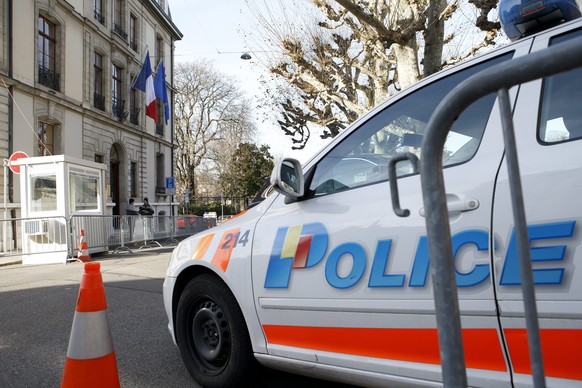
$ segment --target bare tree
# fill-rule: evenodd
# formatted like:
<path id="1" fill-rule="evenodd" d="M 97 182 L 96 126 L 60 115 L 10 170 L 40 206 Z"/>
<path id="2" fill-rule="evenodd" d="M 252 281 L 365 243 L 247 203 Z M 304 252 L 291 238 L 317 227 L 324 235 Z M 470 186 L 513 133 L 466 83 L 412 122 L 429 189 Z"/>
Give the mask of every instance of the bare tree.
<path id="1" fill-rule="evenodd" d="M 362 114 L 396 92 L 439 70 L 444 66 L 457 62 L 494 43 L 499 29 L 499 23 L 488 19 L 497 2 L 489 0 L 418 0 L 297 0 L 293 3 L 301 12 L 301 17 L 289 13 L 289 1 L 279 1 L 280 9 L 275 11 L 272 2 L 258 6 L 256 0 L 247 0 L 248 5 L 262 27 L 262 41 L 267 42 L 281 54 L 267 65 L 275 78 L 269 82 L 268 99 L 276 101 L 282 113 L 278 123 L 286 134 L 293 137 L 296 149 L 302 149 L 309 138 L 311 123 L 323 127 L 321 138 L 333 137 Z M 467 40 L 468 25 L 472 28 L 473 35 Z M 447 22 L 453 27 L 463 24 L 462 28 L 446 28 Z M 457 13 L 462 1 L 463 13 Z"/>
<path id="2" fill-rule="evenodd" d="M 248 109 L 249 105 L 233 79 L 226 76 L 216 71 L 209 62 L 205 61 L 178 64 L 175 69 L 174 82 L 176 93 L 174 108 L 175 126 L 175 137 L 178 148 L 176 155 L 176 164 L 177 178 L 181 187 L 189 189 L 192 196 L 196 195 L 196 181 L 195 172 L 197 168 L 214 156 L 220 154 L 216 146 L 223 144 L 236 133 L 245 133 L 252 132 L 253 128 L 248 117 Z M 244 135 L 240 134 L 236 139 L 245 139 Z"/>
<path id="3" fill-rule="evenodd" d="M 236 107 L 238 120 L 237 122 L 225 123 L 219 138 L 209 146 L 207 160 L 210 167 L 208 173 L 212 175 L 215 183 L 216 194 L 224 193 L 224 188 L 222 184 L 220 186 L 215 182 L 222 182 L 221 178 L 225 173 L 231 169 L 232 156 L 237 152 L 239 143 L 254 143 L 256 132 L 256 126 L 251 114 L 250 101 L 244 100 Z"/>

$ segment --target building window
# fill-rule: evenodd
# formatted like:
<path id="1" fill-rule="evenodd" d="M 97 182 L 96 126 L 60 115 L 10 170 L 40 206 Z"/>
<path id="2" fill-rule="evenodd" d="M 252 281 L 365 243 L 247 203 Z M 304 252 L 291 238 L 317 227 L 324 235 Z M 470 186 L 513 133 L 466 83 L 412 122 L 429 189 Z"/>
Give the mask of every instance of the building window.
<path id="1" fill-rule="evenodd" d="M 159 35 L 157 35 L 156 38 L 155 48 L 156 52 L 156 56 L 157 56 L 155 60 L 156 64 L 159 64 L 162 59 L 163 61 L 164 55 L 164 43 L 163 38 Z"/>
<path id="2" fill-rule="evenodd" d="M 38 82 L 43 85 L 60 92 L 60 75 L 57 71 L 57 60 L 56 27 L 54 24 L 42 16 L 39 16 L 38 21 Z"/>
<path id="3" fill-rule="evenodd" d="M 48 175 L 35 175 L 30 177 L 30 186 L 32 194 L 31 202 L 30 206 L 31 212 L 38 212 L 53 211 L 57 210 L 57 200 L 56 177 L 55 173 Z"/>
<path id="4" fill-rule="evenodd" d="M 137 51 L 137 17 L 131 13 L 130 17 L 129 34 L 130 40 L 130 44 L 131 48 L 135 51 Z"/>
<path id="5" fill-rule="evenodd" d="M 104 25 L 105 21 L 104 12 L 104 6 L 103 4 L 104 0 L 94 0 L 94 17 L 100 24 Z"/>
<path id="6" fill-rule="evenodd" d="M 157 154 L 156 155 L 156 175 L 155 179 L 156 185 L 156 194 L 165 194 L 165 187 L 164 164 L 164 155 L 163 153 L 159 153 Z"/>
<path id="7" fill-rule="evenodd" d="M 133 124 L 138 125 L 139 123 L 139 116 L 140 110 L 138 102 L 138 96 L 137 89 L 133 88 L 131 88 L 130 93 L 130 122 Z"/>
<path id="8" fill-rule="evenodd" d="M 158 99 L 156 99 L 156 107 L 158 115 L 158 121 L 156 124 L 156 135 L 164 137 L 164 127 L 163 123 L 164 109 L 164 104 L 162 100 Z"/>
<path id="9" fill-rule="evenodd" d="M 137 197 L 137 162 L 131 162 L 130 165 L 130 186 L 129 184 L 130 190 L 130 196 L 133 197 Z"/>
<path id="10" fill-rule="evenodd" d="M 35 150 L 35 156 L 50 156 L 54 155 L 55 135 L 55 126 L 41 121 L 39 120 L 37 130 L 37 146 Z"/>
<path id="11" fill-rule="evenodd" d="M 7 40 L 8 32 L 8 1 L 2 0 L 0 2 L 0 69 L 7 71 L 8 67 L 9 60 L 8 55 L 8 38 Z"/>
<path id="12" fill-rule="evenodd" d="M 123 0 L 113 0 L 113 31 L 125 40 L 127 40 L 128 35 L 124 28 L 124 4 Z"/>
<path id="13" fill-rule="evenodd" d="M 112 65 L 112 83 L 111 87 L 112 91 L 112 111 L 115 116 L 122 120 L 125 119 L 124 115 L 124 107 L 125 101 L 122 94 L 123 88 L 123 69 L 116 65 Z"/>
<path id="14" fill-rule="evenodd" d="M 95 51 L 94 54 L 94 107 L 103 111 L 105 110 L 105 98 L 103 90 L 103 56 Z"/>
<path id="15" fill-rule="evenodd" d="M 70 173 L 69 178 L 69 190 L 70 210 L 73 212 L 85 211 L 89 210 L 96 211 L 100 209 L 99 202 L 98 203 L 99 196 L 100 178 L 97 172 L 86 171 L 84 174 L 76 173 Z"/>

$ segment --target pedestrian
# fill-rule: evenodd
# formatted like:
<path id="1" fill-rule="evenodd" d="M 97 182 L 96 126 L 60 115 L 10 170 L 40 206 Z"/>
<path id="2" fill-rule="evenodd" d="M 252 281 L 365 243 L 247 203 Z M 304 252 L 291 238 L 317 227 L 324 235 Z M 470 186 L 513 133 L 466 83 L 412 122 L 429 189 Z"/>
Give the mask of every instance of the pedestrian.
<path id="1" fill-rule="evenodd" d="M 142 215 L 146 216 L 150 216 L 154 214 L 154 210 L 150 204 L 149 205 L 149 201 L 147 197 L 146 196 L 143 200 L 143 205 L 139 207 L 139 214 Z"/>
<path id="2" fill-rule="evenodd" d="M 154 214 L 154 210 L 150 204 L 148 199 L 146 196 L 143 200 L 143 205 L 139 207 L 139 214 L 147 217 L 144 220 L 144 238 L 147 246 L 147 240 L 153 237 L 153 231 L 151 223 L 152 219 L 152 215 Z"/>
<path id="3" fill-rule="evenodd" d="M 135 216 L 139 214 L 138 209 L 134 204 L 135 203 L 134 198 L 130 198 L 129 203 L 126 209 L 126 214 L 131 217 L 128 217 L 128 222 L 130 234 L 130 243 L 133 239 L 133 234 L 135 223 Z"/>

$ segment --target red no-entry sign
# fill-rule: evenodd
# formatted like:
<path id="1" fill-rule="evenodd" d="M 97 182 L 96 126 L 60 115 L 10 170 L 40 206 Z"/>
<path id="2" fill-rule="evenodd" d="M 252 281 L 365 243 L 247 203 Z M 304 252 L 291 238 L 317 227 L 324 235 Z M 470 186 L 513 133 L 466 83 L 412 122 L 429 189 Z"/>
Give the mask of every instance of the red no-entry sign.
<path id="1" fill-rule="evenodd" d="M 16 151 L 10 156 L 8 165 L 10 169 L 13 173 L 18 174 L 20 173 L 20 165 L 16 165 L 12 163 L 16 161 L 17 160 L 23 158 L 28 158 L 28 155 L 24 152 L 20 151 Z"/>

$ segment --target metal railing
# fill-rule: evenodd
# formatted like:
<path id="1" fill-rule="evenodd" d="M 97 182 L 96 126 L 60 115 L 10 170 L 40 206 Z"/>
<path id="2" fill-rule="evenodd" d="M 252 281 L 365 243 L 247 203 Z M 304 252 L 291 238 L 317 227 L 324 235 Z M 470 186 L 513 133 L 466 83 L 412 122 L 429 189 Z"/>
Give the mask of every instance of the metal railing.
<path id="1" fill-rule="evenodd" d="M 524 298 L 526 325 L 528 336 L 529 353 L 533 374 L 534 387 L 545 387 L 545 381 L 534 287 L 526 220 L 509 95 L 507 91 L 510 87 L 582 66 L 582 40 L 574 39 L 532 54 L 493 66 L 467 79 L 450 92 L 437 107 L 430 120 L 423 140 L 420 165 L 423 198 L 425 209 L 430 262 L 434 271 L 433 286 L 444 385 L 448 387 L 467 387 L 467 381 L 462 338 L 460 314 L 451 241 L 451 236 L 444 183 L 442 158 L 445 141 L 455 119 L 476 100 L 491 93 L 498 94 L 511 194 L 516 236 L 518 240 L 518 250 L 522 292 Z M 399 210 L 397 194 L 393 206 L 397 215 Z M 403 159 L 407 159 L 407 155 L 397 155 Z"/>
<path id="2" fill-rule="evenodd" d="M 95 9 L 94 10 L 94 17 L 100 24 L 104 25 L 105 21 L 105 18 L 99 10 Z"/>
<path id="3" fill-rule="evenodd" d="M 43 85 L 48 87 L 56 91 L 60 91 L 60 74 L 44 66 L 40 65 L 38 67 L 38 82 Z"/>
<path id="4" fill-rule="evenodd" d="M 112 98 L 112 111 L 113 115 L 117 117 L 120 121 L 124 121 L 127 116 L 129 112 L 124 111 L 125 107 L 125 100 L 122 99 L 115 95 L 113 95 Z"/>
<path id="5" fill-rule="evenodd" d="M 38 218 L 17 218 L 0 220 L 0 255 L 4 256 L 27 255 L 31 255 L 53 253 L 63 253 L 63 257 L 67 254 L 70 238 L 67 226 L 68 223 L 65 217 L 40 217 Z"/>
<path id="6" fill-rule="evenodd" d="M 202 217 L 196 216 L 168 216 L 164 215 L 144 216 L 134 215 L 114 216 L 86 215 L 74 215 L 67 219 L 63 217 L 21 218 L 0 220 L 0 256 L 21 256 L 37 254 L 60 254 L 64 263 L 67 257 L 72 258 L 77 255 L 80 243 L 81 231 L 84 231 L 84 240 L 90 253 L 116 251 L 127 251 L 131 252 L 133 248 L 137 249 L 174 244 L 180 239 L 199 232 L 215 225 Z"/>
<path id="7" fill-rule="evenodd" d="M 207 228 L 202 217 L 192 216 L 167 216 L 163 215 L 145 216 L 136 215 L 110 216 L 83 216 L 73 215 L 70 220 L 72 240 L 70 256 L 75 256 L 79 243 L 79 237 L 83 228 L 89 251 L 118 251 L 122 250 L 129 251 L 133 248 L 141 249 L 153 246 L 160 246 L 164 244 L 175 243 L 177 239 L 186 237 L 199 232 Z"/>
<path id="8" fill-rule="evenodd" d="M 113 31 L 123 39 L 127 41 L 128 35 L 128 34 L 122 27 L 122 26 L 116 23 L 114 23 L 113 27 Z"/>
<path id="9" fill-rule="evenodd" d="M 93 97 L 94 103 L 94 107 L 100 110 L 104 111 L 105 109 L 105 96 L 98 93 L 94 93 Z"/>
<path id="10" fill-rule="evenodd" d="M 130 122 L 133 124 L 138 125 L 139 123 L 139 118 L 140 108 L 137 108 L 133 107 L 131 108 L 130 109 Z"/>
<path id="11" fill-rule="evenodd" d="M 164 136 L 164 124 L 158 123 L 156 123 L 155 132 L 156 135 L 159 136 Z"/>

